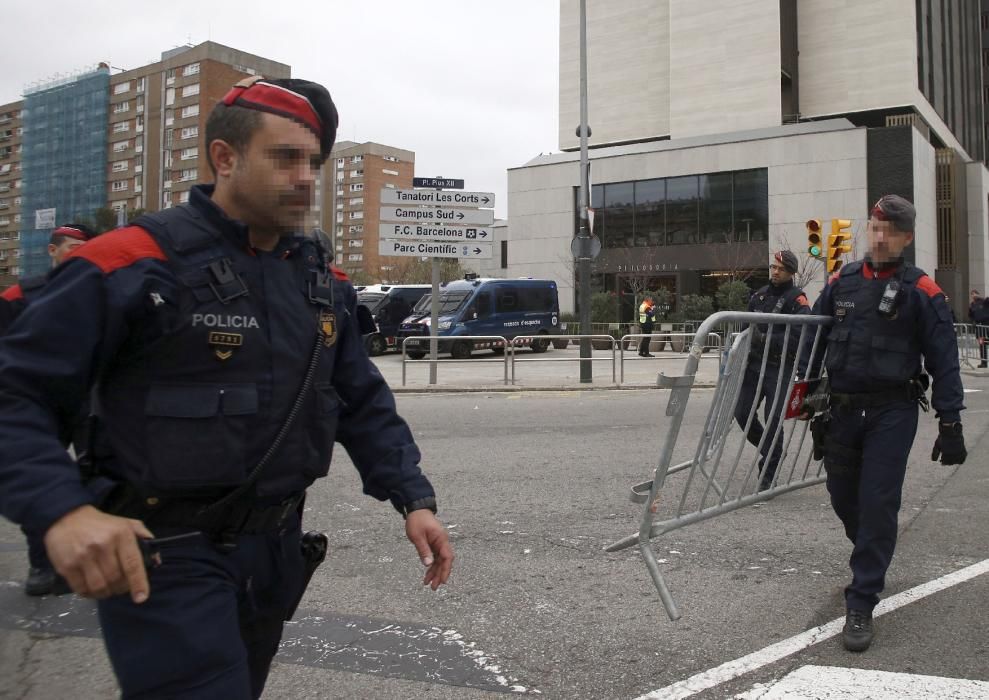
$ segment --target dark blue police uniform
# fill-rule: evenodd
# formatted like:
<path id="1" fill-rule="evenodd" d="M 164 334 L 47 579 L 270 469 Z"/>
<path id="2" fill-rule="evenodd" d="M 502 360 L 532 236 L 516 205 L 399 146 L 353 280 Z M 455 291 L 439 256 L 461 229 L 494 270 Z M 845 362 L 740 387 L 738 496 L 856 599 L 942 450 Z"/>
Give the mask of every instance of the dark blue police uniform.
<path id="1" fill-rule="evenodd" d="M 283 238 L 271 253 L 249 248 L 247 227 L 227 217 L 211 200 L 211 185 L 192 189 L 189 205 L 167 210 L 105 235 L 83 247 L 53 273 L 43 293 L 22 313 L 0 346 L 0 513 L 40 533 L 78 506 L 95 503 L 110 512 L 143 519 L 157 537 L 200 529 L 204 535 L 164 551 L 164 564 L 150 571 L 151 598 L 139 606 L 123 595 L 98 603 L 107 648 L 125 697 L 241 698 L 259 696 L 286 617 L 302 591 L 299 511 L 305 488 L 328 471 L 334 440 L 344 445 L 360 474 L 365 492 L 400 509 L 435 495 L 419 466 L 420 453 L 385 381 L 366 355 L 356 317 L 356 293 L 341 274 L 327 276 L 321 250 L 305 238 Z M 56 417 L 76 412 L 95 383 L 102 429 L 95 477 L 86 482 L 53 433 Z M 253 486 L 248 505 L 199 520 L 203 507 L 240 485 L 270 447 L 298 396 L 307 371 L 313 372 L 296 419 Z"/>
<path id="2" fill-rule="evenodd" d="M 754 413 L 747 435 L 749 442 L 760 449 L 760 490 L 771 488 L 782 454 L 783 442 L 781 433 L 777 434 L 786 401 L 785 395 L 793 369 L 800 334 L 792 329 L 786 342 L 787 350 L 784 357 L 783 346 L 787 327 L 781 323 L 773 326 L 761 388 L 759 379 L 769 324 L 758 324 L 750 345 L 750 353 L 734 415 L 739 426 L 744 430 L 753 407 L 763 403 L 763 417 L 766 423 L 765 428 Z M 753 294 L 748 305 L 748 312 L 807 315 L 809 304 L 803 291 L 790 280 L 780 284 L 768 284 Z M 780 400 L 776 401 L 777 385 L 779 381 Z"/>
<path id="3" fill-rule="evenodd" d="M 903 262 L 877 270 L 867 260 L 848 264 L 830 278 L 812 312 L 835 319 L 823 344 L 831 394 L 831 419 L 823 452 L 831 503 L 854 547 L 851 557 L 852 582 L 845 591 L 847 609 L 870 612 L 878 603 L 897 538 L 897 520 L 906 465 L 918 424 L 918 399 L 924 392 L 915 381 L 922 374 L 921 359 L 933 380 L 932 403 L 943 423 L 956 423 L 964 407 L 956 341 L 950 309 L 939 286 L 921 270 Z M 881 313 L 880 302 L 892 279 L 900 286 L 891 312 Z"/>

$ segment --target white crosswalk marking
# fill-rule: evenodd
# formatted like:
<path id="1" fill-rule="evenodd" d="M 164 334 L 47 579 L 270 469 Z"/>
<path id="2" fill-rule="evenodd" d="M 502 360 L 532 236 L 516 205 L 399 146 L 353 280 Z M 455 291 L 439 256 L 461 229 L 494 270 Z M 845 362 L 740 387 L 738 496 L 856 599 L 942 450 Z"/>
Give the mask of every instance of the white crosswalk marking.
<path id="1" fill-rule="evenodd" d="M 735 700 L 927 700 L 934 698 L 950 698 L 954 700 L 983 700 L 989 696 L 989 683 L 973 680 L 859 669 L 808 665 L 800 668 L 771 685 L 758 686 L 743 694 L 735 696 Z"/>

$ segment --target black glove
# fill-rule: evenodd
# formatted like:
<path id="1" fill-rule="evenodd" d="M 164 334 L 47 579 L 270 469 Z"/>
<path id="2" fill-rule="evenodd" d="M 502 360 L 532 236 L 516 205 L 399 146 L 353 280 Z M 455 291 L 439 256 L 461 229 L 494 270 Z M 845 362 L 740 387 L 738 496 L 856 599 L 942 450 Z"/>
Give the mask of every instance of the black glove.
<path id="1" fill-rule="evenodd" d="M 967 451 L 965 447 L 961 422 L 947 424 L 939 422 L 939 435 L 935 442 L 931 457 L 934 462 L 940 460 L 942 465 L 950 465 L 963 464 L 967 457 Z"/>

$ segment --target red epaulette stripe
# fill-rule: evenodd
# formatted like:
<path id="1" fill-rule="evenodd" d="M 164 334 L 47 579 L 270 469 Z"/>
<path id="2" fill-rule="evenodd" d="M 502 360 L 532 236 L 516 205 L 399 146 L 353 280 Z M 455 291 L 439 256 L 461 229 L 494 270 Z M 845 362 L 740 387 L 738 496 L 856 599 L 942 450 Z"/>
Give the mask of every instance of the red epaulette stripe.
<path id="1" fill-rule="evenodd" d="M 346 273 L 342 270 L 334 266 L 330 265 L 330 269 L 335 279 L 342 281 L 349 281 L 349 278 Z"/>
<path id="2" fill-rule="evenodd" d="M 17 301 L 23 299 L 23 292 L 18 284 L 15 284 L 4 291 L 0 296 L 3 299 L 9 302 Z"/>
<path id="3" fill-rule="evenodd" d="M 942 289 L 937 285 L 935 281 L 925 274 L 917 281 L 916 285 L 918 289 L 926 293 L 930 297 L 932 298 L 939 294 L 943 293 Z"/>
<path id="4" fill-rule="evenodd" d="M 148 258 L 162 260 L 167 260 L 166 256 L 150 234 L 145 230 L 136 226 L 128 226 L 102 235 L 79 247 L 69 255 L 67 259 L 79 257 L 87 260 L 101 269 L 106 274 L 133 264 L 139 260 Z"/>

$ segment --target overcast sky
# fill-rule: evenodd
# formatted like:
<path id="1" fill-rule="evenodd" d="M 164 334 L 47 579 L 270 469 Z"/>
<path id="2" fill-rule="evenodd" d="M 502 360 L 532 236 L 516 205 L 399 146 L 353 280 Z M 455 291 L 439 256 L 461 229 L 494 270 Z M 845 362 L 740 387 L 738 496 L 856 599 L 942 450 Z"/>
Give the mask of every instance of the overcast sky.
<path id="1" fill-rule="evenodd" d="M 338 139 L 376 142 L 416 151 L 416 175 L 464 178 L 467 190 L 496 192 L 496 216 L 506 216 L 506 168 L 520 165 L 542 152 L 557 151 L 559 0 L 308 0 L 289 2 L 174 0 L 153 3 L 100 0 L 44 0 L 6 3 L 4 26 L 8 28 L 0 47 L 0 104 L 17 101 L 27 84 L 94 66 L 101 60 L 127 70 L 159 60 L 161 52 L 182 44 L 210 40 L 291 65 L 293 76 L 322 82 L 330 90 L 342 118 Z"/>

